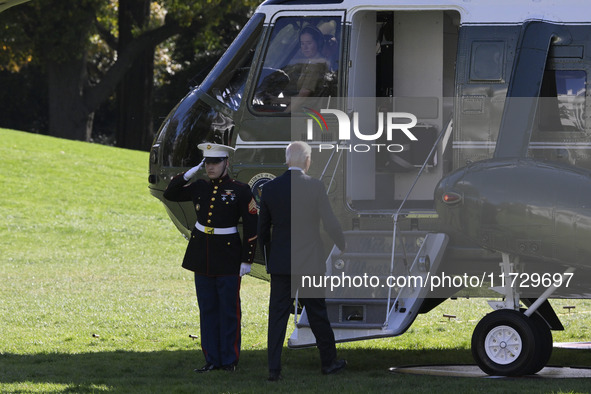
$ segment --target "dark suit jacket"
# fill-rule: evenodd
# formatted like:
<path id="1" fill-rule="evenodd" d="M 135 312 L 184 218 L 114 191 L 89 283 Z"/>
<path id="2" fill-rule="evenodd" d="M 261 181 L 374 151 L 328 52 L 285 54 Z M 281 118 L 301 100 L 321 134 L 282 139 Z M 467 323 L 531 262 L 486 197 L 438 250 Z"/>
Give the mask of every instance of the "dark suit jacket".
<path id="1" fill-rule="evenodd" d="M 340 249 L 344 251 L 345 241 L 341 227 L 332 210 L 323 183 L 297 170 L 288 171 L 271 181 L 264 184 L 261 195 L 258 228 L 260 246 L 266 249 L 267 267 L 268 273 L 287 275 L 292 274 L 292 263 L 294 268 L 294 273 L 305 275 L 313 275 L 324 274 L 325 270 L 324 251 L 320 235 L 320 220 L 325 230 Z"/>

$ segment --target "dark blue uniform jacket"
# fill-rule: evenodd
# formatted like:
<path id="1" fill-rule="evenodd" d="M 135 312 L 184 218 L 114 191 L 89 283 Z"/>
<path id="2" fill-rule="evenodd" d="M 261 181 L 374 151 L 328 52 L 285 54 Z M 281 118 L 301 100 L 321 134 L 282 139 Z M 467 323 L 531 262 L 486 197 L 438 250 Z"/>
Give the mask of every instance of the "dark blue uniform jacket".
<path id="1" fill-rule="evenodd" d="M 215 180 L 208 180 L 200 179 L 186 186 L 187 182 L 182 174 L 173 178 L 164 193 L 164 197 L 171 201 L 192 201 L 196 210 L 198 221 L 201 225 L 213 228 L 227 228 L 237 226 L 241 217 L 243 226 L 243 238 L 242 242 L 238 232 L 224 235 L 208 234 L 194 228 L 184 257 L 182 266 L 187 269 L 203 275 L 215 276 L 226 275 L 238 275 L 241 262 L 252 263 L 256 249 L 257 227 L 257 208 L 249 186 L 225 176 Z"/>

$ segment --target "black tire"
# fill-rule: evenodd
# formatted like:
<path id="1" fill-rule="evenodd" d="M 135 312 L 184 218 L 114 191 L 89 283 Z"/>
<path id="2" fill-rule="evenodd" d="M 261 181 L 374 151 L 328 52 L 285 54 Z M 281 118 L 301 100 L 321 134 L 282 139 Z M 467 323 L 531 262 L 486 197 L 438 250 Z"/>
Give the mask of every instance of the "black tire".
<path id="1" fill-rule="evenodd" d="M 489 375 L 506 376 L 518 376 L 529 374 L 537 365 L 539 353 L 536 349 L 536 339 L 541 335 L 536 327 L 534 321 L 518 311 L 503 309 L 488 314 L 478 323 L 473 333 L 471 347 L 473 357 L 480 368 Z"/>
<path id="2" fill-rule="evenodd" d="M 526 374 L 535 374 L 545 367 L 551 356 L 553 348 L 553 340 L 550 328 L 544 319 L 538 314 L 534 313 L 530 318 L 536 329 L 536 354 L 535 360 L 532 364 L 530 369 Z"/>

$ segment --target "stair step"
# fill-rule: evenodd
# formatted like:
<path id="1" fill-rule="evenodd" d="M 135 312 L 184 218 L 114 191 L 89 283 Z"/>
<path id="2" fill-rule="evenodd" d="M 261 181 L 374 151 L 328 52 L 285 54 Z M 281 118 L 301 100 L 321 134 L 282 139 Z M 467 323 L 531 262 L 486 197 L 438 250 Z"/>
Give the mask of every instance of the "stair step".
<path id="1" fill-rule="evenodd" d="M 392 237 L 393 232 L 390 230 L 348 230 L 343 232 L 345 236 L 354 236 L 358 235 L 363 236 L 377 236 Z M 402 230 L 398 231 L 398 236 L 419 235 L 426 235 L 429 231 L 417 230 Z"/>
<path id="2" fill-rule="evenodd" d="M 372 253 L 366 252 L 346 252 L 341 255 L 335 256 L 341 259 L 358 259 L 362 258 L 379 259 L 387 259 L 389 262 L 391 259 L 391 253 L 379 252 Z M 395 253 L 395 258 L 404 258 L 404 253 Z"/>
<path id="3" fill-rule="evenodd" d="M 331 327 L 334 329 L 338 328 L 355 329 L 378 329 L 383 327 L 383 323 L 377 323 L 369 324 L 356 322 L 340 323 L 331 322 Z M 306 324 L 302 323 L 298 323 L 297 326 L 299 328 L 310 327 L 310 325 L 306 323 Z"/>
<path id="4" fill-rule="evenodd" d="M 327 299 L 327 310 L 330 321 L 334 324 L 342 325 L 342 327 L 363 326 L 380 326 L 384 323 L 387 311 L 387 299 Z"/>
<path id="5" fill-rule="evenodd" d="M 376 305 L 374 304 L 383 305 L 387 304 L 387 299 L 361 299 L 339 298 L 327 298 L 325 301 L 327 305 L 332 304 L 349 304 L 354 303 L 359 304 Z"/>

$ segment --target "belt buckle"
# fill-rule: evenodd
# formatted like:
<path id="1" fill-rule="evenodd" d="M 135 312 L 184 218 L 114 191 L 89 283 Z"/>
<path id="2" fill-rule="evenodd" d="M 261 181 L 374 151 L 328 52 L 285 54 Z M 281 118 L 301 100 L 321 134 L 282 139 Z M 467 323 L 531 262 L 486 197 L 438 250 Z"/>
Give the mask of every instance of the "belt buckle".
<path id="1" fill-rule="evenodd" d="M 212 227 L 204 226 L 204 233 L 207 234 L 213 235 L 214 233 L 214 228 Z"/>

